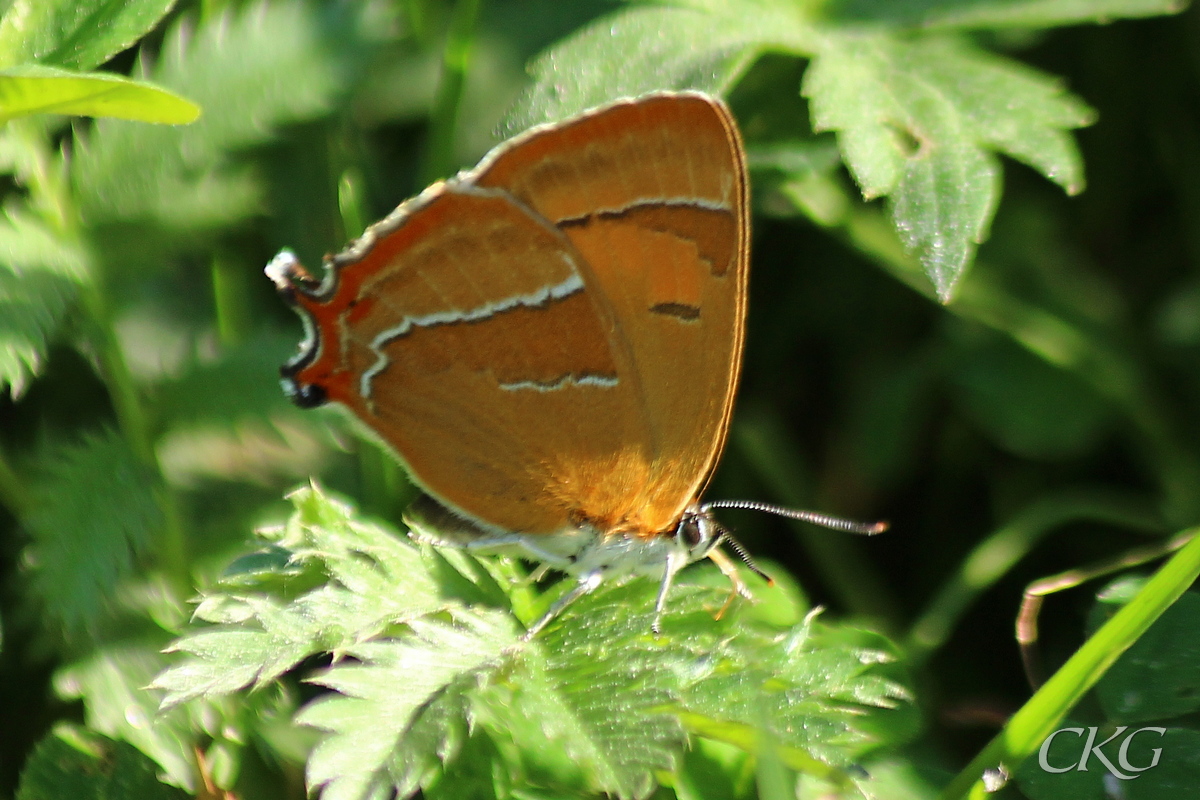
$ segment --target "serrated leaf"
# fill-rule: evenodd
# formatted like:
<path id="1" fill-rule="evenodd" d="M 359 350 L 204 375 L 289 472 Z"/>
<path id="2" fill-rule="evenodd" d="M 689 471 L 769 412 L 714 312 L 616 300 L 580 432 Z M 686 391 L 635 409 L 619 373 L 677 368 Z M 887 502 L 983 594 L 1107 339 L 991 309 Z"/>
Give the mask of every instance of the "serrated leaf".
<path id="1" fill-rule="evenodd" d="M 131 745 L 74 725 L 62 725 L 43 737 L 25 763 L 16 795 L 17 800 L 55 800 L 68 797 L 74 800 L 123 800 L 134 798 L 149 800 L 183 800 L 188 796 L 177 787 L 166 785 L 158 780 L 158 765 Z"/>
<path id="2" fill-rule="evenodd" d="M 136 557 L 146 550 L 163 525 L 163 516 L 154 492 L 155 478 L 117 431 L 107 429 L 75 443 L 51 448 L 40 460 L 32 486 L 33 502 L 23 521 L 33 540 L 34 584 L 50 615 L 70 631 L 90 625 L 102 614 L 118 583 L 131 572 Z"/>
<path id="3" fill-rule="evenodd" d="M 1058 82 L 1021 65 L 991 55 L 952 39 L 901 40 L 882 35 L 858 36 L 828 36 L 805 75 L 802 91 L 810 100 L 815 130 L 836 130 L 845 161 L 868 199 L 887 195 L 893 220 L 906 246 L 916 252 L 943 301 L 947 301 L 987 231 L 999 198 L 1000 167 L 994 152 L 1002 152 L 1031 165 L 1072 193 L 1083 189 L 1082 163 L 1067 130 L 1089 124 L 1093 115 L 1085 105 L 1065 92 Z"/>
<path id="4" fill-rule="evenodd" d="M 596 20 L 537 57 L 529 66 L 535 82 L 511 111 L 504 126 L 512 133 L 538 123 L 558 120 L 619 97 L 634 96 L 656 89 L 694 89 L 719 94 L 729 89 L 754 55 L 770 46 L 801 53 L 810 49 L 814 32 L 798 5 L 782 0 L 765 0 L 726 5 L 717 3 L 708 8 L 685 8 L 662 6 L 629 9 Z"/>
<path id="5" fill-rule="evenodd" d="M 687 648 L 693 626 L 712 622 L 703 605 L 717 593 L 680 586 L 672 595 L 661 641 L 651 633 L 654 587 L 652 581 L 633 581 L 625 585 L 605 587 L 573 604 L 536 639 L 538 648 L 523 659 L 524 670 L 508 695 L 492 702 L 491 727 L 512 732 L 517 722 L 506 717 L 522 717 L 580 770 L 589 789 L 628 798 L 646 797 L 655 786 L 655 770 L 673 770 L 684 743 L 684 731 L 672 709 L 677 700 L 678 682 L 672 664 L 696 655 Z M 524 742 L 526 750 L 539 746 L 537 740 Z"/>
<path id="6" fill-rule="evenodd" d="M 303 710 L 297 721 L 329 732 L 310 757 L 307 773 L 310 786 L 321 786 L 323 800 L 333 800 L 390 795 L 394 781 L 387 768 L 399 756 L 407 779 L 399 789 L 404 796 L 415 790 L 420 774 L 413 775 L 404 763 L 408 736 L 428 709 L 461 702 L 460 697 L 478 679 L 502 666 L 504 651 L 516 643 L 518 633 L 510 616 L 496 611 L 456 614 L 457 625 L 428 621 L 412 622 L 412 634 L 402 639 L 374 642 L 352 648 L 351 652 L 361 663 L 334 667 L 316 681 L 339 693 L 319 699 Z M 444 746 L 429 747 L 440 738 L 436 730 L 422 732 L 424 754 L 446 750 Z M 461 710 L 445 717 L 446 721 L 464 716 Z"/>
<path id="7" fill-rule="evenodd" d="M 778 755 L 790 768 L 836 782 L 848 782 L 849 776 L 837 768 L 846 767 L 872 740 L 861 728 L 865 709 L 889 709 L 908 697 L 902 686 L 874 669 L 890 658 L 882 651 L 866 645 L 852 632 L 825 628 L 808 619 L 785 634 L 768 638 L 749 631 L 725 642 L 713 652 L 707 672 L 685 683 L 682 702 L 686 723 L 691 730 L 755 753 L 766 740 L 779 750 Z"/>
<path id="8" fill-rule="evenodd" d="M 122 221 L 154 220 L 169 227 L 205 228 L 226 224 L 255 212 L 260 204 L 259 183 L 251 173 L 226 163 L 230 151 L 269 141 L 281 125 L 325 114 L 347 77 L 343 53 L 353 53 L 362 43 L 341 42 L 335 47 L 327 46 L 323 38 L 338 35 L 343 28 L 324 21 L 319 10 L 305 3 L 260 3 L 204 21 L 194 32 L 183 22 L 169 32 L 151 78 L 158 84 L 192 98 L 206 110 L 196 125 L 174 129 L 131 125 L 105 120 L 98 121 L 92 137 L 81 141 L 80 152 L 71 165 L 82 217 L 91 225 Z"/>
<path id="9" fill-rule="evenodd" d="M 15 0 L 0 20 L 0 66 L 10 66 L 26 61 L 81 70 L 93 69 L 127 48 L 147 33 L 168 13 L 176 0 Z"/>
<path id="10" fill-rule="evenodd" d="M 9 209 L 0 220 L 0 390 L 9 385 L 17 395 L 37 371 L 45 355 L 47 343 L 62 321 L 80 285 L 88 277 L 89 261 L 86 251 L 77 243 L 63 240 L 38 219 L 27 213 Z"/>
<path id="11" fill-rule="evenodd" d="M 1010 60 L 993 56 L 956 40 L 933 37 L 914 39 L 819 24 L 805 5 L 769 0 L 725 5 L 695 0 L 687 7 L 634 8 L 598 20 L 537 58 L 530 67 L 536 81 L 508 118 L 510 132 L 540 122 L 559 119 L 611 99 L 663 88 L 695 88 L 717 93 L 728 88 L 755 55 L 770 49 L 815 57 L 804 78 L 803 93 L 810 98 L 814 130 L 836 130 L 843 157 L 868 199 L 887 195 L 894 224 L 908 248 L 916 251 L 943 301 L 947 301 L 986 233 L 999 199 L 1000 165 L 995 153 L 1005 153 L 1036 168 L 1074 194 L 1083 188 L 1082 163 L 1068 130 L 1090 123 L 1092 112 L 1050 78 Z M 830 11 L 836 20 L 844 9 Z"/>
<path id="12" fill-rule="evenodd" d="M 360 519 L 352 507 L 327 496 L 314 486 L 294 491 L 289 498 L 298 509 L 282 532 L 279 544 L 291 550 L 298 562 L 314 561 L 320 563 L 328 575 L 349 591 L 360 595 L 377 604 L 379 618 L 403 622 L 409 618 L 445 608 L 447 603 L 419 550 L 401 533 L 381 525 Z"/>
<path id="13" fill-rule="evenodd" d="M 835 19 L 858 22 L 879 21 L 930 28 L 995 28 L 1010 27 L 1033 28 L 1088 23 L 1107 23 L 1122 17 L 1145 17 L 1178 12 L 1188 5 L 1186 0 L 974 0 L 967 2 L 960 0 L 843 0 L 828 7 L 827 12 Z"/>
<path id="14" fill-rule="evenodd" d="M 35 114 L 53 114 L 116 118 L 166 124 L 187 124 L 199 118 L 200 108 L 184 98 L 153 84 L 113 74 L 96 72 L 86 73 L 35 65 L 21 65 L 0 70 L 0 123 L 19 117 Z"/>
<path id="15" fill-rule="evenodd" d="M 807 757 L 821 775 L 839 775 L 831 764 L 846 763 L 871 736 L 869 709 L 893 704 L 906 694 L 892 681 L 871 671 L 883 651 L 875 642 L 803 630 L 814 645 L 807 649 L 774 632 L 749 635 L 733 614 L 714 621 L 729 592 L 682 583 L 671 592 L 661 636 L 651 634 L 657 583 L 638 579 L 607 584 L 570 605 L 529 643 L 519 640 L 520 628 L 504 601 L 471 582 L 468 567 L 457 559 L 430 557 L 313 488 L 294 493 L 295 514 L 286 526 L 261 532 L 274 548 L 228 576 L 202 603 L 196 616 L 222 625 L 185 638 L 174 646 L 190 658 L 156 678 L 154 687 L 168 690 L 165 706 L 247 684 L 260 684 L 305 653 L 333 652 L 336 665 L 316 681 L 335 691 L 304 710 L 298 720 L 328 732 L 309 762 L 309 781 L 326 799 L 399 797 L 461 785 L 457 755 L 467 740 L 493 772 L 490 781 L 474 772 L 482 788 L 521 784 L 523 764 L 573 793 L 585 790 L 641 799 L 654 789 L 658 772 L 673 770 L 685 742 L 681 713 L 727 725 L 741 723 L 737 709 L 758 708 L 770 696 L 780 725 L 803 724 L 811 733 L 788 742 L 794 758 Z M 750 684 L 714 684 L 706 696 L 694 687 L 738 671 L 741 664 L 753 666 Z M 540 599 L 546 604 L 575 583 L 569 577 Z M 685 705 L 692 692 L 706 701 Z"/>
<path id="16" fill-rule="evenodd" d="M 297 510 L 285 528 L 275 533 L 280 547 L 290 552 L 289 572 L 310 564 L 328 580 L 287 603 L 283 599 L 244 592 L 247 574 L 239 572 L 207 594 L 196 615 L 219 626 L 193 632 L 170 647 L 189 656 L 154 679 L 153 687 L 164 690 L 163 708 L 170 708 L 197 697 L 212 697 L 268 683 L 309 656 L 329 651 L 339 655 L 390 627 L 450 606 L 428 570 L 420 551 L 398 533 L 357 519 L 350 508 L 312 488 L 294 492 L 291 498 Z M 288 582 L 274 584 L 281 594 L 287 594 Z"/>
<path id="17" fill-rule="evenodd" d="M 201 630 L 172 645 L 169 652 L 186 652 L 189 657 L 183 664 L 170 668 L 154 679 L 151 688 L 164 690 L 162 708 L 170 708 L 198 697 L 212 697 L 231 693 L 247 687 L 258 687 L 276 678 L 319 648 L 321 621 L 305 617 L 256 598 L 239 598 L 258 626 Z"/>

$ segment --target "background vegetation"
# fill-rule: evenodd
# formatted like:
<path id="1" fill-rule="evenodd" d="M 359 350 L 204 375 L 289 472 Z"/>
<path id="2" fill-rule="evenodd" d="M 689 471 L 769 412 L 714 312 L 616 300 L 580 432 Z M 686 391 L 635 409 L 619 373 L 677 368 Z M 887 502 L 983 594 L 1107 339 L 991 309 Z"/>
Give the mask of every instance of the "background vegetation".
<path id="1" fill-rule="evenodd" d="M 0 622 L 0 794 L 22 797 L 304 797 L 306 782 L 328 799 L 419 792 L 432 797 L 783 797 L 816 792 L 887 797 L 961 796 L 987 770 L 1008 797 L 1104 797 L 1102 770 L 1051 776 L 1025 760 L 1070 709 L 1076 726 L 1168 726 L 1161 766 L 1122 786 L 1126 798 L 1178 797 L 1200 788 L 1200 599 L 1186 592 L 1200 565 L 1192 545 L 1149 581 L 1149 566 L 1048 599 L 1041 617 L 1041 670 L 1054 676 L 1032 700 L 1011 630 L 1028 582 L 1169 539 L 1200 520 L 1200 14 L 1170 0 L 685 0 L 672 5 L 560 0 L 196 0 L 10 0 L 0 21 L 0 146 L 5 212 L 0 227 L 0 499 Z M 562 587 L 524 582 L 522 565 L 412 547 L 396 531 L 411 490 L 395 466 L 329 414 L 292 409 L 277 388 L 277 366 L 294 351 L 301 330 L 260 270 L 286 244 L 310 266 L 430 181 L 472 164 L 502 136 L 619 96 L 686 86 L 724 94 L 747 138 L 756 203 L 747 365 L 730 444 L 710 497 L 759 499 L 893 523 L 892 532 L 866 541 L 734 511 L 726 518 L 780 585 L 718 623 L 708 613 L 724 598 L 714 574 L 696 566 L 674 598 L 662 640 L 648 636 L 649 581 L 604 588 L 523 650 L 514 638 Z"/>

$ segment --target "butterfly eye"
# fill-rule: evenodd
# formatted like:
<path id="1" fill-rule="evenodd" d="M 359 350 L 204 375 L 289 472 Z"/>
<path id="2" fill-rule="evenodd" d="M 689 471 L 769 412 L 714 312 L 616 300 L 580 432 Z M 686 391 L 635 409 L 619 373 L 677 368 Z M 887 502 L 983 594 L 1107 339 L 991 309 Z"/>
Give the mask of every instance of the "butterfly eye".
<path id="1" fill-rule="evenodd" d="M 321 386 L 314 384 L 296 384 L 292 396 L 292 400 L 299 408 L 313 408 L 324 404 L 327 400 L 327 395 L 325 391 Z"/>
<path id="2" fill-rule="evenodd" d="M 680 521 L 677 530 L 677 536 L 681 537 L 691 551 L 702 543 L 703 535 L 699 518 L 693 514 L 686 514 Z"/>

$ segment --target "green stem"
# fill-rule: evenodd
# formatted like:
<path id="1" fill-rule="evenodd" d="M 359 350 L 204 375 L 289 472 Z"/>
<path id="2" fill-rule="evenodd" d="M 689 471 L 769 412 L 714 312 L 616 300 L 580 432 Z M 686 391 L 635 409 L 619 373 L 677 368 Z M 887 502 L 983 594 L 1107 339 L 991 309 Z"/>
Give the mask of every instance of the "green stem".
<path id="1" fill-rule="evenodd" d="M 159 550 L 163 565 L 178 590 L 190 591 L 190 577 L 187 563 L 183 520 L 175 497 L 163 480 L 146 411 L 116 336 L 104 276 L 93 266 L 90 282 L 80 288 L 80 300 L 101 365 L 101 375 L 109 392 L 119 428 L 136 456 L 153 470 L 156 482 L 155 493 L 164 515 L 165 524 Z M 13 123 L 13 130 L 23 138 L 31 156 L 26 174 L 21 175 L 28 188 L 32 206 L 38 209 L 61 237 L 69 241 L 83 241 L 83 232 L 72 203 L 62 162 L 52 159 L 44 132 L 34 123 L 21 124 Z"/>
<path id="2" fill-rule="evenodd" d="M 910 664 L 919 665 L 943 645 L 966 609 L 1028 553 L 1051 531 L 1068 523 L 1085 520 L 1119 525 L 1149 532 L 1159 532 L 1162 528 L 1161 520 L 1141 508 L 1139 504 L 1113 496 L 1114 492 L 1095 489 L 1064 492 L 1034 502 L 977 545 L 955 573 L 944 585 L 910 629 L 906 643 Z"/>
<path id="3" fill-rule="evenodd" d="M 364 182 L 358 170 L 347 170 L 342 173 L 338 183 L 338 199 L 339 211 L 345 239 L 350 240 L 361 236 L 366 226 L 365 219 Z"/>
<path id="4" fill-rule="evenodd" d="M 110 304 L 100 275 L 83 293 L 84 307 L 88 316 L 101 364 L 101 374 L 111 397 L 119 428 L 137 457 L 153 471 L 156 483 L 154 492 L 164 516 L 164 528 L 158 543 L 163 566 L 178 591 L 187 592 L 191 589 L 183 517 L 175 495 L 168 487 L 163 477 L 147 412 L 116 335 Z"/>
<path id="5" fill-rule="evenodd" d="M 449 176 L 454 170 L 454 142 L 461 100 L 470 61 L 475 29 L 483 0 L 458 0 L 452 17 L 443 51 L 439 86 L 435 97 L 429 129 L 426 156 L 421 175 L 423 185 Z"/>
<path id="6" fill-rule="evenodd" d="M 106 293 L 98 278 L 83 293 L 83 306 L 91 323 L 92 341 L 96 344 L 101 365 L 102 376 L 107 386 L 117 419 L 118 426 L 140 460 L 147 464 L 154 464 L 154 449 L 148 419 L 131 372 L 115 333 L 110 304 Z"/>
<path id="7" fill-rule="evenodd" d="M 238 345 L 245 340 L 252 326 L 252 316 L 248 299 L 248 289 L 245 271 L 227 258 L 221 255 L 215 255 L 212 260 L 211 276 L 218 335 L 221 344 L 227 347 Z"/>
<path id="8" fill-rule="evenodd" d="M 1113 663 L 1187 590 L 1200 574 L 1200 536 L 1193 539 L 1148 580 L 1134 598 L 1102 626 L 1009 720 L 1003 729 L 945 788 L 939 796 L 940 800 L 956 800 L 967 795 L 982 796 L 981 780 L 985 771 L 1000 768 L 1011 776 L 1024 760 L 1035 752 L 1077 702 L 1095 685 Z"/>
<path id="9" fill-rule="evenodd" d="M 220 15 L 229 5 L 229 0 L 201 0 L 200 7 L 200 14 L 201 22 L 206 23 Z"/>

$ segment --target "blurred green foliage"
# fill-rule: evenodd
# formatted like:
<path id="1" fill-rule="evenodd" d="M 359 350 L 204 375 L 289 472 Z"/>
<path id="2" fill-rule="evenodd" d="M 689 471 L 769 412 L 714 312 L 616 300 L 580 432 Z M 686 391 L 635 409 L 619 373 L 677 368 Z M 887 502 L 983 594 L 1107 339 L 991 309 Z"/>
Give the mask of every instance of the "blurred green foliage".
<path id="1" fill-rule="evenodd" d="M 1195 595 L 1192 551 L 1137 589 L 1049 599 L 1042 620 L 1042 660 L 1074 682 L 1029 704 L 1011 631 L 1023 585 L 1040 576 L 1110 556 L 1200 522 L 1200 88 L 1200 13 L 1175 0 L 689 0 L 667 4 L 542 0 L 13 0 L 0 4 L 0 347 L 1 703 L 0 794 L 29 798 L 178 796 L 281 798 L 385 796 L 391 787 L 445 797 L 645 796 L 691 798 L 842 796 L 933 797 L 1011 717 L 1009 738 L 1057 724 L 1070 707 L 1074 726 L 1162 724 L 1170 729 L 1160 772 L 1127 784 L 1128 797 L 1177 797 L 1197 787 Z M 388 525 L 413 494 L 401 473 L 335 415 L 290 408 L 276 374 L 302 334 L 260 269 L 285 244 L 312 265 L 429 181 L 470 165 L 503 136 L 617 97 L 663 88 L 700 88 L 726 96 L 744 133 L 752 170 L 755 233 L 746 367 L 731 440 L 709 497 L 745 497 L 894 523 L 890 534 L 864 541 L 731 510 L 726 518 L 780 584 L 717 622 L 719 574 L 693 567 L 673 601 L 662 641 L 648 636 L 649 581 L 603 588 L 521 652 L 514 637 L 564 587 L 527 582 L 522 565 L 413 547 Z M 1103 790 L 1103 774 L 1046 775 L 1027 759 L 1006 796 L 1091 797 Z M 1117 604 L 1134 624 L 1079 646 Z M 355 512 L 314 487 L 283 495 L 311 476 L 358 504 Z"/>

